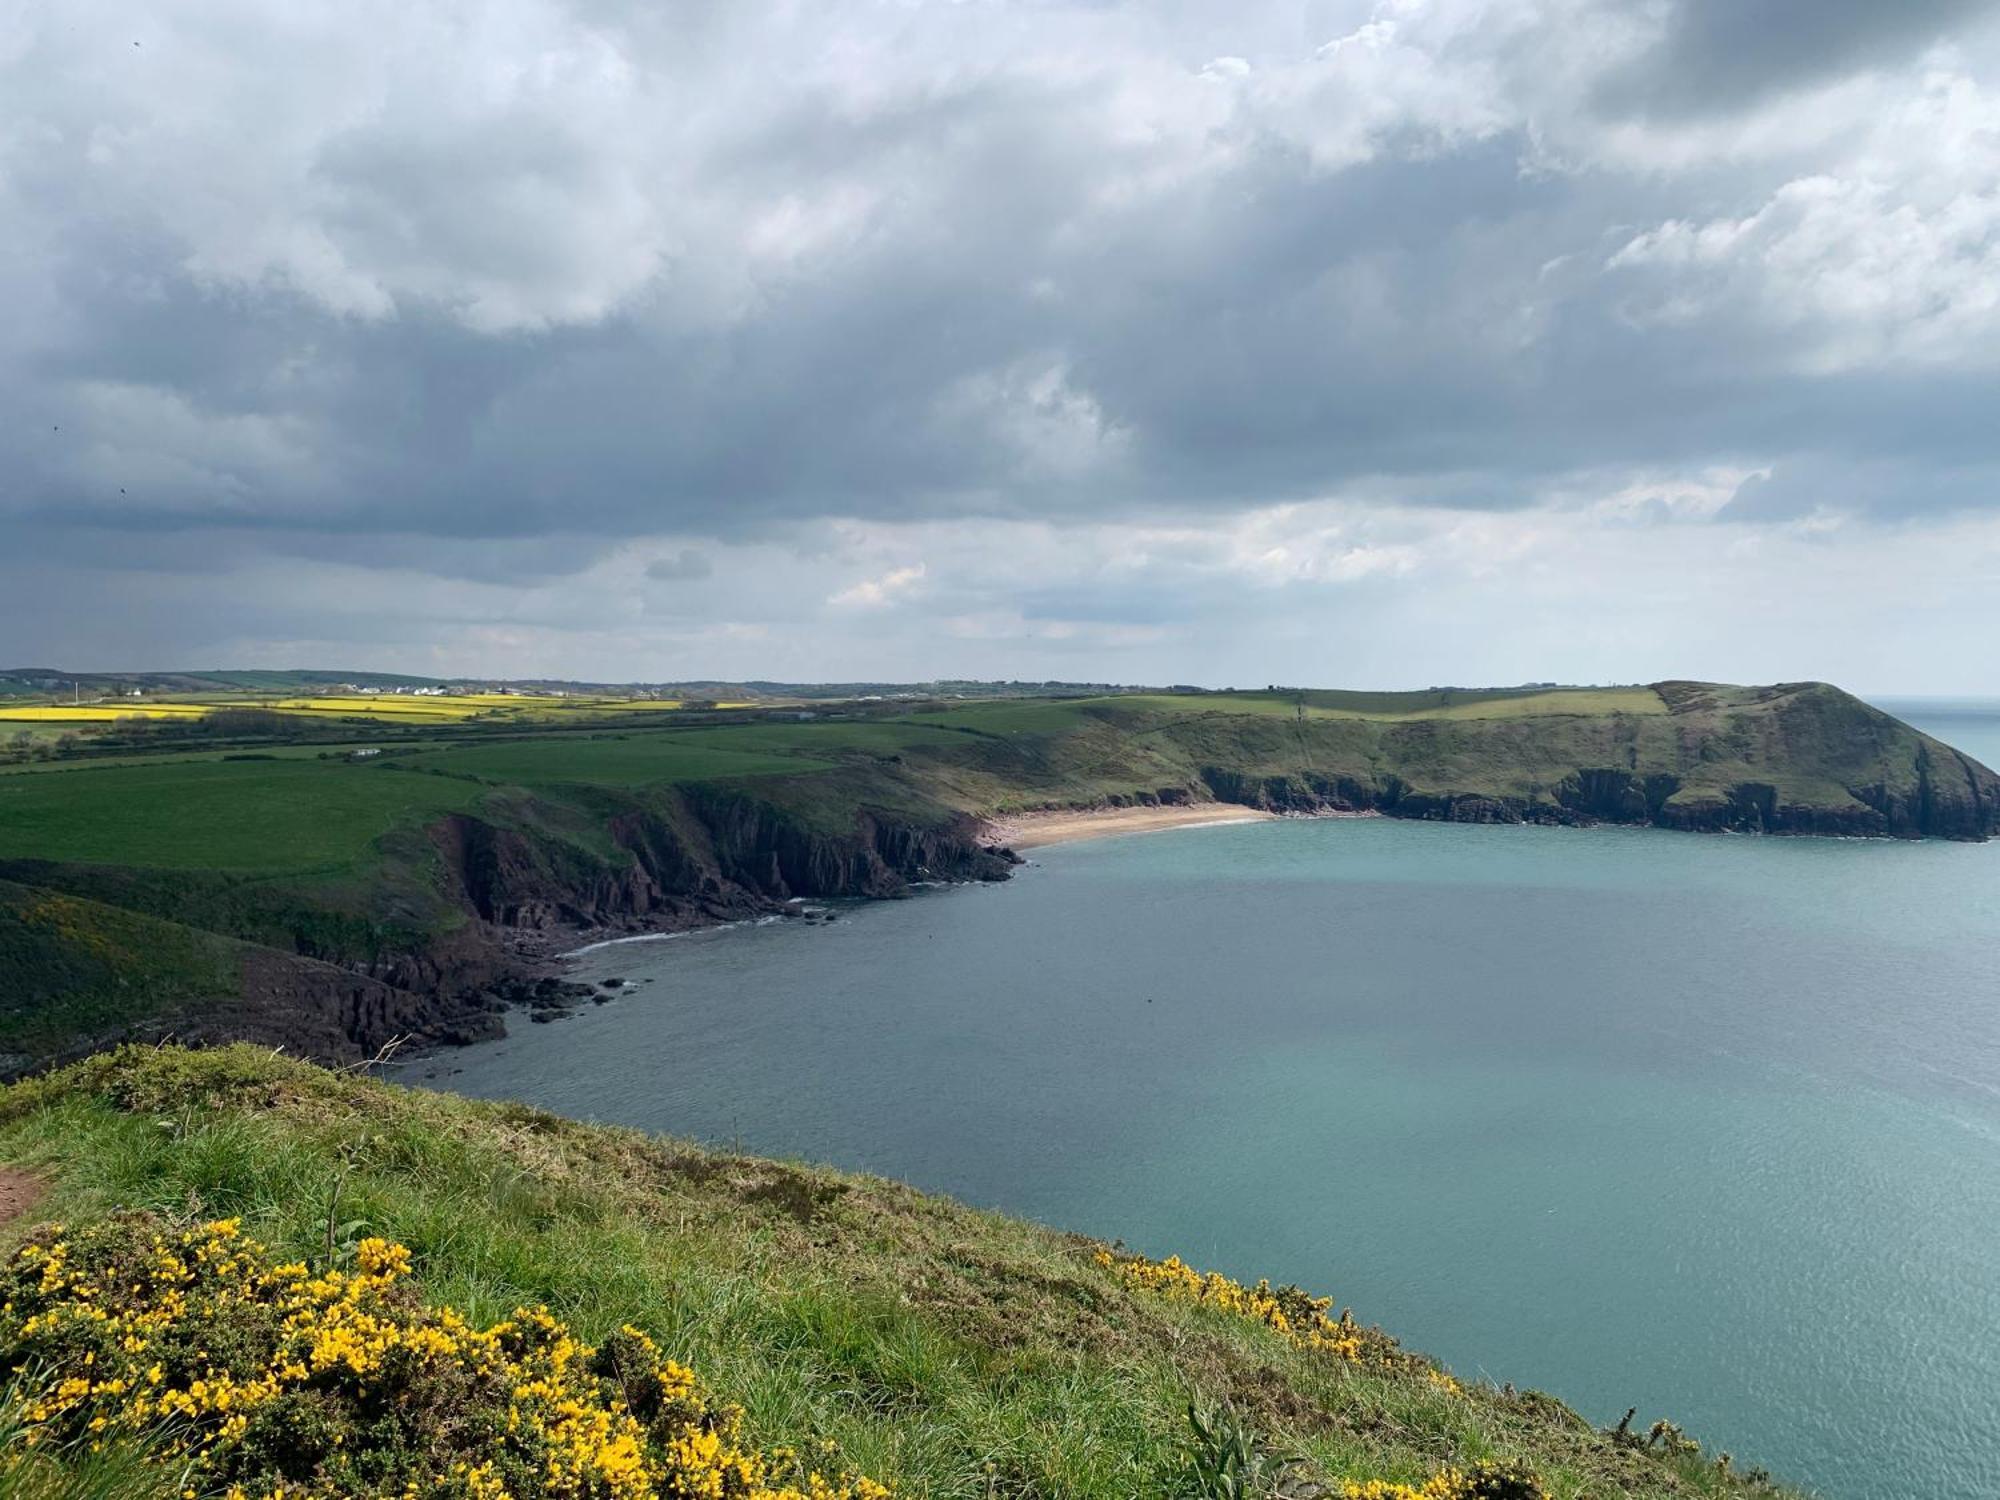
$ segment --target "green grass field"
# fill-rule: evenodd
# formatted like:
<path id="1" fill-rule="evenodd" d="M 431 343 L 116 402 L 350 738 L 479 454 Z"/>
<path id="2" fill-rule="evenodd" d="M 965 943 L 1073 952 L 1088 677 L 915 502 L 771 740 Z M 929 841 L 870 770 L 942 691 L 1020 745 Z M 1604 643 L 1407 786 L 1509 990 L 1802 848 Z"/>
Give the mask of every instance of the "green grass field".
<path id="1" fill-rule="evenodd" d="M 829 764 L 804 756 L 786 756 L 725 739 L 693 740 L 684 734 L 638 734 L 628 738 L 581 737 L 571 732 L 485 745 L 471 744 L 398 758 L 394 765 L 413 771 L 433 770 L 478 778 L 491 783 L 535 787 L 578 785 L 634 787 L 809 770 Z"/>
<path id="2" fill-rule="evenodd" d="M 1663 715 L 1669 711 L 1657 692 L 1647 687 L 1507 690 L 1436 690 L 1380 693 L 1315 690 L 1292 693 L 1241 693 L 1195 697 L 1137 694 L 1093 701 L 1115 708 L 1162 713 L 1199 713 L 1294 717 L 1302 702 L 1307 717 L 1388 721 L 1477 720 L 1621 714 Z"/>
<path id="3" fill-rule="evenodd" d="M 241 762 L 217 761 L 95 768 L 83 765 L 55 774 L 0 778 L 0 859 L 34 859 L 166 869 L 266 872 L 340 869 L 367 860 L 375 840 L 389 831 L 449 812 L 470 810 L 481 795 L 477 784 L 451 778 L 393 773 L 362 762 L 273 760 Z"/>
<path id="4" fill-rule="evenodd" d="M 810 772 L 832 768 L 843 754 L 894 755 L 916 743 L 950 741 L 953 736 L 912 724 L 836 723 L 775 724 L 601 737 L 563 731 L 490 743 L 464 743 L 366 761 L 321 758 L 318 747 L 278 747 L 269 758 L 227 760 L 221 752 L 185 757 L 39 763 L 0 777 L 0 857 L 240 872 L 331 870 L 363 862 L 380 836 L 447 813 L 472 811 L 482 796 L 481 784 L 539 789 L 573 786 L 632 788 Z"/>
<path id="5" fill-rule="evenodd" d="M 484 745 L 473 742 L 396 760 L 396 765 L 473 775 L 486 780 L 533 787 L 566 784 L 635 787 L 807 772 L 832 768 L 849 756 L 883 757 L 921 746 L 949 743 L 953 736 L 910 722 L 835 722 L 757 723 L 723 727 L 632 731 L 612 736 L 560 732 Z"/>

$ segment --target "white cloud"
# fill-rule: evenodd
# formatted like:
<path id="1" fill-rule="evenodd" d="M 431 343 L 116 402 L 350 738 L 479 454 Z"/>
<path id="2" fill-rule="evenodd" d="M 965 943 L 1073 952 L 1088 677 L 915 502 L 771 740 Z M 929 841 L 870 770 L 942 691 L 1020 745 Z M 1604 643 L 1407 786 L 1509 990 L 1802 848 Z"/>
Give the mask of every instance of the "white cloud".
<path id="1" fill-rule="evenodd" d="M 1641 274 L 1629 311 L 1639 323 L 1689 325 L 1712 319 L 1747 320 L 1771 331 L 1774 351 L 1808 373 L 1827 373 L 1892 363 L 1993 365 L 2000 362 L 2000 95 L 1965 73 L 1932 71 L 1911 96 L 1881 118 L 1850 156 L 1783 182 L 1748 215 L 1665 221 L 1630 238 L 1606 260 L 1607 271 Z"/>
<path id="2" fill-rule="evenodd" d="M 876 578 L 865 579 L 828 596 L 827 603 L 838 608 L 877 609 L 886 607 L 910 591 L 925 578 L 926 566 L 921 562 L 892 569 Z"/>

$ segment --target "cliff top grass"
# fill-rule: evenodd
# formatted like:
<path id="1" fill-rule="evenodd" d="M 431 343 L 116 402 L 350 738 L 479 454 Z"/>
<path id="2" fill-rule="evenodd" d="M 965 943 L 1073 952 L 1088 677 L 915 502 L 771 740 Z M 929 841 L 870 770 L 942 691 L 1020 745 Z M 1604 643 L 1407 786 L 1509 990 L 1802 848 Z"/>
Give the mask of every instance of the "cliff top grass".
<path id="1" fill-rule="evenodd" d="M 1462 1382 L 1305 1294 L 1207 1277 L 868 1177 L 731 1154 L 572 1122 L 523 1107 L 413 1091 L 236 1047 L 208 1053 L 127 1048 L 0 1092 L 0 1160 L 47 1183 L 46 1201 L 0 1236 L 11 1300 L 0 1322 L 0 1355 L 19 1366 L 4 1462 L 41 1426 L 39 1478 L 89 1466 L 93 1441 L 193 1466 L 186 1483 L 199 1495 L 317 1476 L 334 1493 L 368 1493 L 357 1474 L 395 1491 L 425 1464 L 449 1466 L 468 1437 L 417 1412 L 445 1398 L 384 1400 L 386 1391 L 450 1390 L 475 1436 L 498 1407 L 539 1400 L 527 1386 L 499 1395 L 450 1363 L 492 1326 L 558 1327 L 577 1351 L 565 1369 L 621 1372 L 634 1330 L 689 1376 L 746 1454 L 788 1450 L 912 1497 L 1215 1495 L 1216 1448 L 1235 1440 L 1267 1467 L 1289 1458 L 1288 1491 L 1396 1496 L 1546 1493 L 1553 1498 L 1780 1494 L 1663 1428 L 1653 1437 L 1601 1433 L 1551 1397 Z M 158 1348 L 107 1345 L 76 1386 L 65 1366 L 101 1343 L 100 1312 Z M 503 1469 L 521 1442 L 503 1423 L 474 1455 Z M 163 1276 L 184 1291 L 179 1304 L 147 1303 L 147 1285 Z M 639 1488 L 564 1489 L 551 1482 L 509 1493 L 648 1494 Z M 343 1298 L 372 1319 L 352 1355 Z M 1495 1488 L 1438 1479 L 1448 1469 L 1489 1476 Z M 185 1322 L 195 1304 L 221 1309 L 190 1334 Z M 128 1265 L 120 1245 L 159 1245 Z"/>

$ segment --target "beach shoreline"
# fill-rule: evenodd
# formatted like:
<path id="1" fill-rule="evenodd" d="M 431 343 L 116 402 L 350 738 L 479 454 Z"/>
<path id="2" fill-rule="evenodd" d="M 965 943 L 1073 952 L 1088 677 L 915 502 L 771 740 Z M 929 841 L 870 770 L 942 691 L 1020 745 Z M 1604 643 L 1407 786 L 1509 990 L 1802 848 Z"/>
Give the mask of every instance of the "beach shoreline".
<path id="1" fill-rule="evenodd" d="M 1273 820 L 1279 815 L 1250 807 L 1216 803 L 1057 810 L 1014 814 L 986 820 L 983 831 L 987 838 L 1004 847 L 1023 850 L 1103 837 L 1178 828 Z"/>

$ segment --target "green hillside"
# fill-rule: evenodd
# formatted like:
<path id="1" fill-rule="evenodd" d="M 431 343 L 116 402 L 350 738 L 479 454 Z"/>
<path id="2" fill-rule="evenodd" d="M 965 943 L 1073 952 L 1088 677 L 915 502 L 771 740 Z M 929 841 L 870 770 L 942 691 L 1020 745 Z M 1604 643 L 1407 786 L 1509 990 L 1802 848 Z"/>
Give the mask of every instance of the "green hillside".
<path id="1" fill-rule="evenodd" d="M 489 1034 L 476 1016 L 522 935 L 685 926 L 782 909 L 792 896 L 893 896 L 917 880 L 1002 876 L 1005 861 L 982 848 L 981 819 L 1041 808 L 1220 801 L 1284 812 L 1364 811 L 1452 821 L 1623 822 L 1679 829 L 1985 838 L 2000 827 L 2000 780 L 1964 755 L 1822 683 L 1753 688 L 1666 682 L 1649 688 L 1193 693 L 830 703 L 778 711 L 603 710 L 582 721 L 328 726 L 255 711 L 200 730 L 177 724 L 81 739 L 65 757 L 0 767 L 0 933 L 10 990 L 0 1009 L 0 1052 L 9 1066 L 121 1035 L 244 1036 L 342 1058 L 368 1052 L 392 1034 Z"/>
<path id="2" fill-rule="evenodd" d="M 0 1491 L 61 1496 L 63 1475 L 114 1472 L 109 1494 L 478 1495 L 867 1497 L 870 1480 L 908 1497 L 1363 1496 L 1391 1500 L 1750 1496 L 1781 1492 L 1642 1413 L 1623 1434 L 1600 1432 L 1550 1396 L 1463 1382 L 1306 1293 L 1209 1278 L 877 1180 L 575 1124 L 524 1107 L 417 1093 L 236 1047 L 211 1053 L 129 1049 L 0 1092 L 0 1160 L 47 1186 L 47 1198 L 8 1228 L 0 1348 L 16 1379 Z"/>

